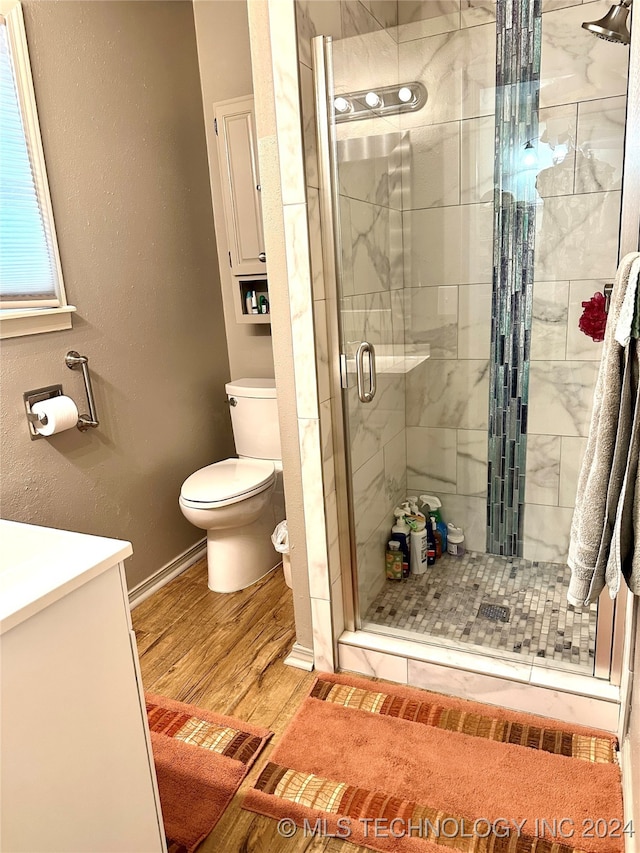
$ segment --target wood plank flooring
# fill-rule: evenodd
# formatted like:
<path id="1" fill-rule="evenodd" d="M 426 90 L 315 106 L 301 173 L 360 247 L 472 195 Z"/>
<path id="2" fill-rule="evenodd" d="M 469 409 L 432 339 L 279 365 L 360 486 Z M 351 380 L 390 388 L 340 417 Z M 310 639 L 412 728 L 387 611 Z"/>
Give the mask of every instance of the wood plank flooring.
<path id="1" fill-rule="evenodd" d="M 202 560 L 139 605 L 132 613 L 145 689 L 268 728 L 275 735 L 254 766 L 215 829 L 198 849 L 198 853 L 354 853 L 367 849 L 338 839 L 306 837 L 300 829 L 292 840 L 278 836 L 276 821 L 241 809 L 243 790 L 252 786 L 282 733 L 311 687 L 315 675 L 283 664 L 295 640 L 292 594 L 285 584 L 282 571 L 277 571 L 247 590 L 227 595 L 213 593 L 208 589 L 206 561 Z"/>

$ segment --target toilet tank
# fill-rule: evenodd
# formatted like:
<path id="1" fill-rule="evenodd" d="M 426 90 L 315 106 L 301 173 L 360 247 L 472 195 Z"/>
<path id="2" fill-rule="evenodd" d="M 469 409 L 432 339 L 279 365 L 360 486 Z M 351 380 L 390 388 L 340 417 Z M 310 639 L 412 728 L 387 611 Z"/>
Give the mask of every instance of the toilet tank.
<path id="1" fill-rule="evenodd" d="M 246 378 L 233 381 L 224 385 L 229 400 L 236 453 L 240 456 L 260 459 L 281 460 L 281 451 L 275 381 L 272 379 Z"/>

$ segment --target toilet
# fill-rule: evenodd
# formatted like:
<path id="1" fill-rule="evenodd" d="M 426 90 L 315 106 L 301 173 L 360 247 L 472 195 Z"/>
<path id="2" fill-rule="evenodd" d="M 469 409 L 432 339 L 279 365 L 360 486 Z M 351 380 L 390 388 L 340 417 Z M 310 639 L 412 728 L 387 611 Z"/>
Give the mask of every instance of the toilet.
<path id="1" fill-rule="evenodd" d="M 230 407 L 237 458 L 226 459 L 200 469 L 187 478 L 181 488 L 179 503 L 183 515 L 195 526 L 207 531 L 208 586 L 212 591 L 226 593 L 237 591 L 250 586 L 280 564 L 280 556 L 275 552 L 270 538 L 276 524 L 284 518 L 284 503 L 281 484 L 281 453 L 275 384 L 273 379 L 246 378 L 225 384 Z"/>

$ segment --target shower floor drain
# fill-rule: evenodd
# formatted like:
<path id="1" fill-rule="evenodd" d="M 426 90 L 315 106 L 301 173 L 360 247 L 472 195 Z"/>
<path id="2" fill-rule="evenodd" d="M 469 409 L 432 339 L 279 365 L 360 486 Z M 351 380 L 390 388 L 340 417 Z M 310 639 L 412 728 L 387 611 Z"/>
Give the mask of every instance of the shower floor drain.
<path id="1" fill-rule="evenodd" d="M 496 622 L 509 622 L 510 618 L 510 608 L 500 605 L 485 602 L 481 604 L 478 611 L 478 615 L 489 619 Z"/>

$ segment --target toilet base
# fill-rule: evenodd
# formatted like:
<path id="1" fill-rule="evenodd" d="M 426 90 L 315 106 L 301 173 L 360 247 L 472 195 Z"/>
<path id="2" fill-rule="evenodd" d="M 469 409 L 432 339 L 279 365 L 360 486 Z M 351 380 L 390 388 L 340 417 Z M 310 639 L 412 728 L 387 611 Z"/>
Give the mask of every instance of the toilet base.
<path id="1" fill-rule="evenodd" d="M 275 552 L 270 537 L 275 525 L 275 517 L 271 506 L 255 521 L 246 527 L 216 530 L 207 530 L 208 589 L 220 593 L 229 593 L 245 589 L 253 584 L 280 565 L 280 555 Z"/>

